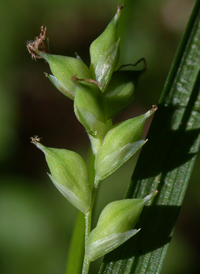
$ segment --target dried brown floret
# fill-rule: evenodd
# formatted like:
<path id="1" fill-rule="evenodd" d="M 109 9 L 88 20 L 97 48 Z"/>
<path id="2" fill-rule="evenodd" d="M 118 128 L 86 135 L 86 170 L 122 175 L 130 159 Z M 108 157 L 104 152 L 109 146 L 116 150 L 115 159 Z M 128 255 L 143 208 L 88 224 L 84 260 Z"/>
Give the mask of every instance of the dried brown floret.
<path id="1" fill-rule="evenodd" d="M 40 51 L 46 53 L 48 53 L 48 51 L 45 44 L 44 45 L 44 41 L 46 38 L 46 31 L 47 29 L 45 25 L 41 26 L 41 32 L 38 37 L 36 37 L 34 41 L 28 41 L 27 44 L 27 48 L 29 52 L 30 53 L 32 58 L 36 60 L 37 59 L 42 59 L 42 58 L 39 54 Z"/>

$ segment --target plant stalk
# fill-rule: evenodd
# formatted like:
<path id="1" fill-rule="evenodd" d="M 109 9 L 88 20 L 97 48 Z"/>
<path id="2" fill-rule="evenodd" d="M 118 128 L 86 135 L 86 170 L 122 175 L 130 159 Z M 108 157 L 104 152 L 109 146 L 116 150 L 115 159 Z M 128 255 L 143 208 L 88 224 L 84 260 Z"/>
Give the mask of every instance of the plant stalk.
<path id="1" fill-rule="evenodd" d="M 92 213 L 92 209 L 90 209 L 85 215 L 85 245 L 87 241 L 91 230 L 91 223 Z M 83 265 L 82 274 L 87 274 L 89 273 L 90 261 L 87 257 L 85 253 L 84 258 Z"/>

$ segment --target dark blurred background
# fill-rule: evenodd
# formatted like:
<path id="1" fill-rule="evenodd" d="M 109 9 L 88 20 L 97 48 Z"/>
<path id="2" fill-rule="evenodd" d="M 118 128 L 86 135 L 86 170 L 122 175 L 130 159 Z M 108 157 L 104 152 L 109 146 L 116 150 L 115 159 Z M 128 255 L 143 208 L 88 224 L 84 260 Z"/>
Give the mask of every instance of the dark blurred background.
<path id="1" fill-rule="evenodd" d="M 89 45 L 104 29 L 114 15 L 118 4 L 126 3 L 120 20 L 121 50 L 120 64 L 129 63 L 134 63 L 142 57 L 146 57 L 148 70 L 142 77 L 139 84 L 137 98 L 133 104 L 116 119 L 123 120 L 143 113 L 157 103 L 170 67 L 195 0 L 156 0 L 152 1 L 142 0 L 121 1 L 111 0 L 92 1 L 44 0 L 9 0 L 0 2 L 0 154 L 0 273 L 5 274 L 39 273 L 44 274 L 64 274 L 71 232 L 77 212 L 62 196 L 55 188 L 48 178 L 47 174 L 48 168 L 41 152 L 30 144 L 30 137 L 36 134 L 43 137 L 42 142 L 47 146 L 70 149 L 78 152 L 87 160 L 89 141 L 83 128 L 74 117 L 73 108 L 73 102 L 58 92 L 48 79 L 44 77 L 44 72 L 50 72 L 47 64 L 43 61 L 32 61 L 26 49 L 26 40 L 32 40 L 39 34 L 41 25 L 46 25 L 49 39 L 49 46 L 51 53 L 72 56 L 77 52 L 85 62 L 89 64 Z M 198 168 L 200 160 L 198 156 L 185 199 L 168 253 L 162 273 L 178 274 L 191 273 L 200 273 L 199 261 L 200 195 L 199 183 L 200 173 Z M 110 201 L 123 198 L 136 161 L 136 157 L 101 184 L 97 209 L 97 216 L 102 208 Z M 97 273 L 94 263 L 91 273 Z M 144 136 L 147 132 L 149 123 L 146 124 Z"/>

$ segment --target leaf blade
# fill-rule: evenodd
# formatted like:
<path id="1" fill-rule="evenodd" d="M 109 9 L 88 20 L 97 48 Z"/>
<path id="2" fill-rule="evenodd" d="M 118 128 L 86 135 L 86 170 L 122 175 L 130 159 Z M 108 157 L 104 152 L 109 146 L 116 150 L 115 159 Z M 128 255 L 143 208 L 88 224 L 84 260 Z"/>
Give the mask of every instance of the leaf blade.
<path id="1" fill-rule="evenodd" d="M 85 234 L 85 230 L 84 228 L 85 222 L 83 213 L 79 212 L 78 212 L 75 223 L 72 238 L 70 244 L 69 252 L 67 260 L 66 269 L 66 274 L 81 274 L 83 257 L 84 257 L 84 246 Z"/>
<path id="2" fill-rule="evenodd" d="M 200 115 L 198 111 L 200 104 L 199 92 L 200 78 L 199 68 L 200 64 L 200 1 L 197 0 L 192 13 L 183 38 L 166 82 L 165 88 L 161 96 L 159 103 L 159 109 L 154 118 L 148 136 L 149 142 L 142 150 L 131 181 L 126 197 L 139 198 L 157 188 L 160 192 L 155 199 L 152 206 L 143 211 L 140 222 L 142 228 L 141 232 L 125 245 L 105 257 L 99 273 L 127 273 L 137 274 L 142 273 L 160 273 L 177 218 L 185 193 L 196 157 L 199 148 L 200 138 L 199 130 L 200 126 Z"/>

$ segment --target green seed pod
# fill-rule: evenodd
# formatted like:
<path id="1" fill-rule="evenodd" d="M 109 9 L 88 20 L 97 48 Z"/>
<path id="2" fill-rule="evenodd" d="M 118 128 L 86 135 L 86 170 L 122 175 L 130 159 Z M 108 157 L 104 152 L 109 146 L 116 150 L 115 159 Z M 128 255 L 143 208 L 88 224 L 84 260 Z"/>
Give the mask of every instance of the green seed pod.
<path id="1" fill-rule="evenodd" d="M 103 93 L 106 89 L 108 85 L 110 80 L 111 80 L 112 74 L 116 66 L 118 58 L 119 48 L 119 41 L 121 40 L 118 40 L 117 43 L 114 43 L 109 50 L 104 53 L 99 60 L 99 61 L 95 69 L 95 79 L 102 85 L 101 90 Z"/>
<path id="2" fill-rule="evenodd" d="M 105 106 L 107 118 L 111 118 L 117 115 L 118 114 L 128 106 L 130 105 L 134 98 L 136 93 L 136 87 L 140 76 L 143 71 L 137 71 L 125 70 L 123 71 L 117 71 L 113 73 L 112 78 L 107 89 L 105 93 Z"/>
<path id="3" fill-rule="evenodd" d="M 63 149 L 59 149 L 46 147 L 40 143 L 39 143 L 37 138 L 33 137 L 31 142 L 36 145 L 38 148 L 44 152 L 47 163 L 51 172 L 51 176 L 49 173 L 49 176 L 56 187 L 64 196 L 68 201 L 85 214 L 90 207 L 91 201 L 91 189 L 88 180 L 87 168 L 85 163 L 81 156 L 75 152 Z"/>
<path id="4" fill-rule="evenodd" d="M 104 31 L 97 39 L 93 41 L 90 47 L 90 51 L 91 61 L 90 69 L 92 74 L 92 77 L 102 85 L 102 92 L 104 92 L 111 78 L 113 72 L 118 61 L 119 55 L 119 38 L 117 32 L 118 22 L 123 6 L 118 6 L 118 8 L 117 12 L 115 16 Z"/>
<path id="5" fill-rule="evenodd" d="M 84 81 L 80 83 L 78 80 L 75 80 L 75 90 L 74 109 L 76 117 L 85 128 L 88 134 L 89 134 L 96 138 L 101 138 L 105 135 L 106 125 L 106 121 L 104 109 L 103 110 L 102 94 L 97 86 L 93 84 Z"/>
<path id="6" fill-rule="evenodd" d="M 76 74 L 78 78 L 91 78 L 90 72 L 88 68 L 84 63 L 84 62 L 77 58 L 75 58 L 64 56 L 54 55 L 41 52 L 38 53 L 48 62 L 53 75 L 45 75 L 48 76 L 48 77 L 58 90 L 71 99 L 75 98 L 74 97 L 74 88 L 75 86 L 71 78 L 73 76 Z"/>
<path id="7" fill-rule="evenodd" d="M 95 163 L 96 177 L 96 181 L 102 180 L 111 174 L 120 167 L 142 147 L 147 141 L 141 140 L 144 125 L 147 119 L 157 110 L 157 106 L 153 106 L 153 108 L 146 113 L 135 118 L 130 119 L 119 123 L 113 126 L 108 132 L 104 138 L 101 148 L 97 154 Z"/>
<path id="8" fill-rule="evenodd" d="M 151 194 L 147 196 L 143 199 L 128 199 L 117 201 L 112 202 L 105 207 L 101 213 L 96 227 L 92 230 L 86 243 L 86 254 L 90 261 L 93 261 L 102 256 L 103 256 L 116 248 L 122 244 L 138 232 L 141 229 L 133 229 L 138 221 L 139 218 L 145 204 L 148 202 L 156 195 L 157 191 L 156 191 Z"/>

